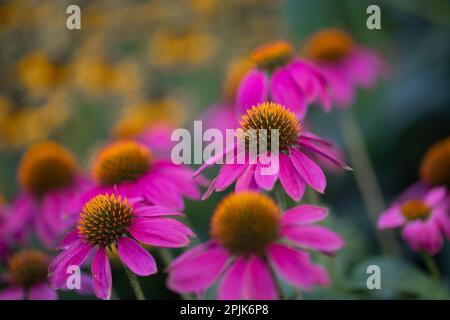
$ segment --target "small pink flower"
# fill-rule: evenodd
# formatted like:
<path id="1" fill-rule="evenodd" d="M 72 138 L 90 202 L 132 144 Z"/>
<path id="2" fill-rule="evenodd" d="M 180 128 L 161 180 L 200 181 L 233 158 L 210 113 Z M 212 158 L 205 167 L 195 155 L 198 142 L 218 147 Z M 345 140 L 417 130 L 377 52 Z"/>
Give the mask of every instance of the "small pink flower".
<path id="1" fill-rule="evenodd" d="M 381 229 L 403 227 L 402 236 L 414 251 L 425 251 L 433 255 L 437 253 L 442 249 L 444 241 L 444 237 L 450 238 L 450 219 L 449 206 L 446 200 L 446 187 L 436 187 L 431 189 L 422 196 L 418 196 L 415 188 L 408 191 L 406 196 L 404 195 L 388 209 L 382 213 L 378 222 L 378 228 Z"/>
<path id="2" fill-rule="evenodd" d="M 68 234 L 61 245 L 64 250 L 50 263 L 49 270 L 52 288 L 59 288 L 64 285 L 68 277 L 67 268 L 72 265 L 81 266 L 92 252 L 93 256 L 91 267 L 94 291 L 97 297 L 103 299 L 110 299 L 112 283 L 111 269 L 108 254 L 118 254 L 119 258 L 131 271 L 140 276 L 146 276 L 156 273 L 157 269 L 154 259 L 139 243 L 160 247 L 178 248 L 189 244 L 189 237 L 193 236 L 192 231 L 180 222 L 166 216 L 180 216 L 180 213 L 161 206 L 147 204 L 139 199 L 129 199 L 114 195 L 101 194 L 92 198 L 84 205 L 76 229 Z"/>
<path id="3" fill-rule="evenodd" d="M 312 263 L 309 253 L 304 249 L 310 249 L 329 254 L 333 254 L 345 245 L 341 236 L 324 227 L 313 224 L 326 218 L 327 212 L 326 208 L 310 205 L 300 205 L 283 213 L 273 200 L 262 193 L 250 192 L 243 192 L 228 195 L 219 204 L 211 220 L 211 240 L 194 248 L 175 259 L 168 268 L 169 275 L 167 283 L 169 288 L 180 293 L 193 293 L 202 294 L 215 283 L 219 282 L 218 299 L 276 299 L 278 295 L 275 274 L 297 288 L 307 290 L 311 289 L 315 286 L 327 286 L 331 283 L 328 274 L 324 267 Z"/>
<path id="4" fill-rule="evenodd" d="M 288 42 L 280 41 L 262 46 L 254 50 L 251 55 L 251 60 L 256 64 L 257 68 L 251 70 L 244 76 L 240 84 L 237 92 L 236 103 L 240 114 L 244 114 L 246 110 L 252 106 L 265 101 L 270 100 L 286 106 L 296 114 L 300 120 L 306 115 L 307 109 L 307 105 L 319 99 L 325 110 L 331 109 L 330 99 L 327 90 L 327 84 L 324 76 L 317 68 L 307 61 L 294 57 L 292 46 Z"/>
<path id="5" fill-rule="evenodd" d="M 383 60 L 374 52 L 360 46 L 356 45 L 350 35 L 343 31 L 338 29 L 325 29 L 314 34 L 305 46 L 304 51 L 305 57 L 313 61 L 325 77 L 329 84 L 333 101 L 340 107 L 347 107 L 353 103 L 357 87 L 361 86 L 366 88 L 370 88 L 374 86 L 376 81 L 379 77 L 387 74 L 387 67 Z"/>
<path id="6" fill-rule="evenodd" d="M 70 151 L 54 142 L 46 141 L 37 143 L 26 152 L 21 161 L 18 171 L 18 179 L 22 189 L 18 197 L 14 200 L 2 231 L 9 237 L 14 237 L 25 232 L 31 227 L 36 233 L 39 239 L 47 246 L 54 246 L 65 231 L 70 228 L 71 222 L 67 217 L 80 201 L 80 194 L 90 186 L 90 182 L 82 176 L 76 160 Z"/>
<path id="7" fill-rule="evenodd" d="M 257 189 L 272 190 L 278 179 L 286 192 L 292 199 L 299 201 L 305 192 L 306 184 L 322 194 L 326 186 L 326 178 L 321 168 L 310 158 L 313 156 L 322 158 L 341 168 L 352 169 L 328 152 L 330 143 L 312 134 L 302 130 L 302 127 L 295 115 L 283 106 L 272 102 L 266 102 L 250 108 L 242 118 L 241 125 L 244 132 L 264 129 L 268 130 L 279 129 L 279 149 L 277 154 L 270 154 L 270 144 L 266 154 L 252 155 L 246 148 L 244 157 L 239 152 L 239 143 L 228 150 L 222 152 L 207 160 L 195 173 L 198 174 L 209 166 L 215 164 L 221 160 L 225 160 L 217 176 L 212 182 L 203 198 L 207 198 L 214 191 L 223 191 L 236 181 L 235 192 L 251 189 Z M 232 163 L 226 163 L 228 158 L 233 158 Z M 271 159 L 272 169 L 268 163 L 267 159 Z"/>
<path id="8" fill-rule="evenodd" d="M 184 206 L 183 197 L 187 197 L 193 199 L 200 199 L 200 194 L 196 181 L 192 179 L 192 171 L 185 166 L 173 164 L 171 160 L 153 155 L 147 147 L 137 142 L 130 140 L 122 140 L 111 144 L 102 149 L 95 160 L 92 171 L 97 186 L 85 195 L 86 200 L 99 193 L 116 193 L 129 198 L 140 197 L 153 204 L 160 205 L 174 209 L 182 209 Z"/>

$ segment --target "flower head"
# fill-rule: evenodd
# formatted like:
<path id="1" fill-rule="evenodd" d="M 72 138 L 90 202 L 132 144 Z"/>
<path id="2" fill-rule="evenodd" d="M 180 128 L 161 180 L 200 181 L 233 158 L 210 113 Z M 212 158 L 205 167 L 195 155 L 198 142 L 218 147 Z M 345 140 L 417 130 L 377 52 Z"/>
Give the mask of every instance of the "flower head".
<path id="1" fill-rule="evenodd" d="M 201 293 L 219 281 L 218 298 L 223 299 L 277 299 L 277 294 L 275 273 L 292 285 L 301 289 L 309 289 L 318 285 L 328 285 L 330 281 L 326 270 L 321 266 L 313 264 L 306 249 L 311 249 L 330 254 L 334 253 L 344 245 L 342 238 L 329 229 L 312 224 L 323 219 L 327 216 L 327 209 L 315 206 L 303 205 L 290 209 L 283 213 L 273 200 L 264 194 L 252 192 L 244 192 L 229 195 L 220 202 L 212 217 L 210 233 L 212 240 L 185 253 L 173 261 L 169 268 L 168 287 L 177 292 L 186 293 L 192 292 Z"/>
<path id="2" fill-rule="evenodd" d="M 293 56 L 293 48 L 288 42 L 281 41 L 273 43 L 269 43 L 257 48 L 251 53 L 250 59 L 258 66 L 246 73 L 239 86 L 237 93 L 236 101 L 240 114 L 244 113 L 248 109 L 252 106 L 267 100 L 272 100 L 286 106 L 296 114 L 300 119 L 304 117 L 307 111 L 307 104 L 319 99 L 326 110 L 330 109 L 330 103 L 327 91 L 327 84 L 325 78 L 318 69 L 309 63 Z"/>
<path id="3" fill-rule="evenodd" d="M 226 155 L 226 159 L 233 158 L 232 163 L 224 163 L 216 178 L 214 179 L 204 197 L 208 196 L 212 191 L 223 191 L 236 181 L 236 191 L 252 189 L 260 189 L 271 190 L 279 178 L 282 186 L 292 199 L 297 201 L 301 199 L 304 193 L 306 185 L 309 185 L 318 192 L 324 192 L 326 185 L 325 175 L 320 167 L 312 160 L 311 156 L 322 158 L 341 168 L 350 169 L 347 165 L 336 158 L 326 150 L 330 145 L 330 143 L 302 129 L 302 125 L 291 111 L 282 105 L 272 102 L 266 102 L 252 107 L 242 116 L 241 125 L 244 134 L 240 133 L 240 139 L 244 138 L 246 147 L 253 144 L 258 144 L 262 141 L 267 143 L 266 148 L 256 148 L 256 156 L 250 148 L 246 148 L 243 156 L 239 146 L 226 150 L 207 160 L 196 172 L 197 175 L 207 167 L 218 162 Z M 273 153 L 271 132 L 274 128 L 278 133 L 277 150 Z"/>
<path id="4" fill-rule="evenodd" d="M 314 62 L 325 77 L 330 86 L 331 94 L 334 102 L 341 107 L 347 107 L 352 103 L 355 97 L 356 88 L 360 86 L 368 88 L 373 87 L 377 79 L 382 75 L 387 73 L 387 68 L 384 62 L 373 52 L 358 45 L 348 33 L 340 29 L 331 28 L 318 31 L 314 34 L 304 46 L 303 51 L 303 55 L 308 59 Z"/>
<path id="5" fill-rule="evenodd" d="M 378 228 L 381 229 L 403 227 L 402 236 L 414 251 L 425 251 L 431 254 L 435 254 L 441 250 L 444 240 L 444 236 L 450 239 L 450 224 L 449 207 L 446 201 L 446 187 L 435 187 L 426 192 L 424 195 L 414 194 L 408 195 L 395 202 L 392 206 L 382 213 L 378 222 Z"/>
<path id="6" fill-rule="evenodd" d="M 42 252 L 37 250 L 27 249 L 19 252 L 11 256 L 8 262 L 7 279 L 9 286 L 1 291 L 0 292 L 0 300 L 10 300 L 23 299 L 27 298 L 33 300 L 53 300 L 57 298 L 56 294 L 48 285 L 47 268 L 48 270 L 49 258 Z"/>
<path id="7" fill-rule="evenodd" d="M 192 231 L 182 223 L 166 216 L 178 216 L 182 213 L 159 206 L 151 205 L 138 199 L 131 199 L 113 194 L 98 194 L 85 203 L 75 230 L 68 234 L 62 243 L 64 251 L 55 258 L 49 267 L 49 271 L 51 275 L 51 283 L 54 288 L 59 288 L 68 279 L 67 267 L 71 265 L 81 266 L 92 252 L 94 256 L 91 267 L 94 290 L 97 297 L 104 299 L 110 299 L 112 283 L 111 269 L 107 252 L 113 254 L 117 252 L 120 259 L 131 271 L 140 276 L 149 276 L 157 271 L 156 264 L 153 258 L 139 243 L 160 247 L 169 247 L 173 248 L 186 246 L 189 242 L 189 237 L 193 236 Z"/>
<path id="8" fill-rule="evenodd" d="M 431 186 L 446 186 L 448 189 L 450 186 L 450 136 L 436 143 L 428 150 L 423 159 L 421 165 L 420 170 L 421 180 Z"/>
<path id="9" fill-rule="evenodd" d="M 103 193 L 117 193 L 126 197 L 141 197 L 147 201 L 180 210 L 183 206 L 183 197 L 199 198 L 199 192 L 197 188 L 196 182 L 192 180 L 192 172 L 187 167 L 173 164 L 170 160 L 166 160 L 153 155 L 149 149 L 141 143 L 130 140 L 119 140 L 103 148 L 98 154 L 92 167 L 92 174 L 98 186 L 86 193 L 86 198 L 90 198 L 96 194 Z"/>

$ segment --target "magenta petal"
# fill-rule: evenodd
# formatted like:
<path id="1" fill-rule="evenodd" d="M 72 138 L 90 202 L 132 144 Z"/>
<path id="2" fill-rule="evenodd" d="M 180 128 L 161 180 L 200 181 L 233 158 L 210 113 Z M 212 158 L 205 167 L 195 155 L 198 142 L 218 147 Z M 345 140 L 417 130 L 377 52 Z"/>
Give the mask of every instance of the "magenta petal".
<path id="1" fill-rule="evenodd" d="M 238 111 L 239 114 L 243 114 L 248 108 L 264 101 L 268 94 L 268 80 L 266 74 L 262 71 L 256 70 L 252 70 L 247 73 L 242 79 L 237 91 L 236 100 Z"/>
<path id="2" fill-rule="evenodd" d="M 278 179 L 280 169 L 279 166 L 279 157 L 277 160 L 276 156 L 270 157 L 266 156 L 264 163 L 260 162 L 258 163 L 256 168 L 254 177 L 256 182 L 259 187 L 267 191 L 272 190 L 275 184 Z M 261 162 L 261 157 L 260 160 Z"/>
<path id="3" fill-rule="evenodd" d="M 60 243 L 59 246 L 59 248 L 61 248 L 65 249 L 69 247 L 79 239 L 78 232 L 78 230 L 76 229 L 67 234 Z"/>
<path id="4" fill-rule="evenodd" d="M 145 217 L 149 217 L 168 216 L 166 215 L 175 216 L 179 216 L 184 215 L 176 210 L 167 208 L 162 206 L 153 205 L 151 206 L 141 206 L 134 209 L 134 214 L 140 216 Z"/>
<path id="5" fill-rule="evenodd" d="M 150 219 L 140 218 L 136 218 L 133 222 L 129 229 L 129 231 L 134 238 L 143 243 L 154 246 L 163 247 L 182 247 L 189 244 L 189 236 L 193 235 L 192 231 L 182 223 L 173 219 L 159 218 Z"/>
<path id="6" fill-rule="evenodd" d="M 267 250 L 268 258 L 270 262 L 278 273 L 287 281 L 294 286 L 303 289 L 309 289 L 316 285 L 329 285 L 329 279 L 326 271 L 323 267 L 312 264 L 310 260 L 309 255 L 305 252 L 293 249 L 281 244 L 271 244 Z"/>
<path id="7" fill-rule="evenodd" d="M 248 164 L 239 164 L 236 163 L 232 164 L 223 164 L 216 178 L 215 185 L 215 190 L 218 191 L 222 191 L 229 187 L 242 173 L 246 168 Z"/>
<path id="8" fill-rule="evenodd" d="M 221 300 L 240 300 L 242 297 L 243 287 L 243 283 L 246 265 L 245 259 L 241 257 L 238 257 L 229 268 L 224 275 L 218 290 L 218 298 Z"/>
<path id="9" fill-rule="evenodd" d="M 401 212 L 399 206 L 394 205 L 394 206 L 381 213 L 380 217 L 376 226 L 380 229 L 394 228 L 403 225 L 406 221 L 406 219 Z"/>
<path id="10" fill-rule="evenodd" d="M 259 257 L 255 255 L 253 255 L 248 258 L 243 281 L 243 298 L 246 300 L 273 300 L 277 299 L 277 290 L 275 280 L 272 275 L 267 264 Z"/>
<path id="11" fill-rule="evenodd" d="M 183 209 L 184 205 L 182 197 L 178 192 L 175 192 L 174 187 L 165 181 L 157 180 L 156 182 L 154 181 L 151 183 L 142 183 L 142 187 L 144 191 L 145 198 L 149 201 L 157 205 L 161 205 L 173 209 L 178 210 Z"/>
<path id="12" fill-rule="evenodd" d="M 298 226 L 291 225 L 285 226 L 282 230 L 282 235 L 288 239 L 296 244 L 309 249 L 312 249 L 327 253 L 333 253 L 340 249 L 344 246 L 344 240 L 338 235 L 334 232 L 327 228 L 320 226 L 312 225 L 302 226 Z"/>
<path id="13" fill-rule="evenodd" d="M 94 257 L 92 264 L 91 269 L 93 280 L 94 291 L 96 296 L 101 299 L 106 300 L 110 299 L 112 286 L 112 278 L 110 265 L 108 257 L 104 248 L 100 247 Z"/>
<path id="14" fill-rule="evenodd" d="M 299 206 L 292 208 L 288 210 L 283 214 L 281 222 L 283 226 L 292 225 L 304 225 L 309 224 L 320 221 L 326 218 L 328 214 L 328 209 L 326 208 L 313 205 L 299 205 Z"/>
<path id="15" fill-rule="evenodd" d="M 286 192 L 292 199 L 296 201 L 300 201 L 304 194 L 306 186 L 304 181 L 299 175 L 297 171 L 293 165 L 290 159 L 284 154 L 280 154 L 280 170 L 279 174 L 280 182 Z"/>
<path id="16" fill-rule="evenodd" d="M 283 105 L 287 108 L 296 113 L 299 118 L 302 119 L 307 111 L 306 104 L 306 98 L 302 90 L 293 79 L 291 74 L 289 70 L 285 68 L 279 68 L 272 76 L 272 84 L 271 89 L 274 101 Z"/>
<path id="17" fill-rule="evenodd" d="M 425 195 L 425 197 L 424 201 L 429 207 L 433 207 L 437 205 L 441 202 L 443 201 L 446 196 L 447 191 L 446 187 L 436 187 L 432 189 Z"/>
<path id="18" fill-rule="evenodd" d="M 335 165 L 341 168 L 348 170 L 352 170 L 352 168 L 343 162 L 338 159 L 328 152 L 316 146 L 311 143 L 306 139 L 299 138 L 299 142 L 300 146 L 305 147 L 303 148 L 308 149 L 323 158 L 329 161 Z"/>
<path id="19" fill-rule="evenodd" d="M 237 180 L 235 187 L 235 192 L 239 192 L 251 189 L 254 181 L 254 175 L 256 167 L 256 165 L 254 164 L 249 164 L 242 174 Z"/>
<path id="20" fill-rule="evenodd" d="M 312 188 L 321 193 L 323 193 L 326 187 L 326 179 L 324 174 L 321 168 L 313 161 L 299 150 L 292 148 L 290 150 L 291 158 L 292 163 L 302 177 Z"/>
<path id="21" fill-rule="evenodd" d="M 402 232 L 402 237 L 406 240 L 413 250 L 418 251 L 422 250 L 427 252 L 432 255 L 436 254 L 442 249 L 443 243 L 443 238 L 441 234 L 438 226 L 435 222 L 430 220 L 425 222 L 416 220 L 407 224 L 404 228 Z"/>
<path id="22" fill-rule="evenodd" d="M 0 291 L 0 300 L 23 300 L 25 296 L 25 293 L 23 289 L 19 287 L 8 287 L 10 288 L 6 288 Z"/>
<path id="23" fill-rule="evenodd" d="M 28 299 L 31 300 L 56 300 L 57 298 L 57 293 L 53 290 L 45 283 L 40 283 L 30 288 L 28 292 Z"/>
<path id="24" fill-rule="evenodd" d="M 155 261 L 151 255 L 134 240 L 126 237 L 121 237 L 118 241 L 118 253 L 121 260 L 128 268 L 136 274 L 140 276 L 147 276 L 156 273 L 157 269 Z"/>
<path id="25" fill-rule="evenodd" d="M 181 293 L 202 292 L 213 284 L 219 276 L 228 260 L 229 256 L 228 252 L 220 246 L 216 245 L 212 245 L 206 250 L 200 253 L 197 253 L 189 257 L 178 263 L 175 267 L 171 266 L 167 282 L 167 286 L 172 290 Z"/>

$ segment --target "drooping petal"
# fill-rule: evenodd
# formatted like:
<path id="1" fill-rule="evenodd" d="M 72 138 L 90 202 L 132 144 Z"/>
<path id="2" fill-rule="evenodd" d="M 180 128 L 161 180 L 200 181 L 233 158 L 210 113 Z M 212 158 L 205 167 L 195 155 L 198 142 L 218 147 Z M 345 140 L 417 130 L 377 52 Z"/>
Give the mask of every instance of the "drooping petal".
<path id="1" fill-rule="evenodd" d="M 225 249 L 218 245 L 211 245 L 206 250 L 186 258 L 182 262 L 178 262 L 176 267 L 170 267 L 169 276 L 167 282 L 167 286 L 172 290 L 181 293 L 202 292 L 213 284 L 219 276 L 229 258 L 229 254 Z"/>
<path id="2" fill-rule="evenodd" d="M 413 250 L 418 251 L 424 250 L 430 254 L 433 255 L 440 251 L 443 245 L 443 238 L 441 234 L 439 228 L 434 221 L 427 221 L 425 222 L 416 220 L 407 224 L 404 228 L 402 233 L 402 237 L 406 240 Z"/>
<path id="3" fill-rule="evenodd" d="M 242 173 L 246 168 L 248 164 L 242 164 L 234 163 L 232 164 L 223 164 L 216 178 L 215 187 L 216 185 L 215 190 L 218 191 L 222 191 L 229 187 Z"/>
<path id="4" fill-rule="evenodd" d="M 328 214 L 328 209 L 326 208 L 313 205 L 300 205 L 295 207 L 288 210 L 283 214 L 281 222 L 283 226 L 292 225 L 305 225 L 317 222 L 322 220 L 326 218 Z"/>
<path id="5" fill-rule="evenodd" d="M 36 285 L 35 285 L 29 289 L 28 294 L 28 299 L 31 300 L 56 300 L 57 298 L 57 293 L 53 290 L 45 283 L 41 283 Z"/>
<path id="6" fill-rule="evenodd" d="M 316 285 L 329 285 L 330 281 L 327 272 L 323 267 L 313 264 L 310 260 L 309 255 L 305 252 L 293 249 L 281 244 L 271 244 L 267 250 L 268 258 L 270 262 L 278 273 L 287 281 L 294 286 L 303 289 L 309 289 Z"/>
<path id="7" fill-rule="evenodd" d="M 129 231 L 134 238 L 143 243 L 154 246 L 163 247 L 170 247 L 172 248 L 185 246 L 189 244 L 189 237 L 193 235 L 192 231 L 182 223 L 173 219 L 161 218 L 148 219 L 142 218 L 136 218 L 130 226 Z"/>
<path id="8" fill-rule="evenodd" d="M 324 174 L 321 168 L 312 160 L 300 151 L 294 148 L 290 148 L 290 158 L 294 166 L 302 177 L 312 188 L 321 193 L 323 193 L 326 187 L 326 179 Z"/>
<path id="9" fill-rule="evenodd" d="M 121 237 L 118 241 L 118 253 L 121 260 L 128 268 L 136 274 L 140 276 L 147 276 L 156 273 L 157 269 L 155 260 L 151 255 L 134 240 L 126 237 Z"/>
<path id="10" fill-rule="evenodd" d="M 93 260 L 91 269 L 93 280 L 94 291 L 96 296 L 101 299 L 106 300 L 110 299 L 112 286 L 112 280 L 111 269 L 108 257 L 104 248 L 100 247 L 97 251 L 95 255 Z"/>
<path id="11" fill-rule="evenodd" d="M 69 247 L 79 239 L 78 232 L 78 230 L 76 229 L 67 234 L 60 243 L 59 246 L 59 248 L 65 249 Z"/>
<path id="12" fill-rule="evenodd" d="M 325 150 L 318 147 L 311 143 L 307 140 L 300 137 L 299 142 L 300 146 L 301 146 L 311 151 L 316 154 L 332 163 L 337 166 L 346 170 L 352 170 L 352 168 L 340 160 L 335 157 L 330 153 Z"/>
<path id="13" fill-rule="evenodd" d="M 254 254 L 247 259 L 245 268 L 245 272 L 243 282 L 243 298 L 247 300 L 273 300 L 277 299 L 277 290 L 275 280 L 272 275 L 267 264 L 259 257 Z"/>
<path id="14" fill-rule="evenodd" d="M 237 180 L 235 187 L 235 192 L 239 192 L 251 189 L 254 182 L 254 175 L 256 167 L 256 165 L 254 164 L 249 164 L 242 174 L 241 175 Z"/>
<path id="15" fill-rule="evenodd" d="M 176 210 L 167 208 L 162 206 L 154 205 L 143 205 L 145 206 L 140 206 L 135 208 L 134 210 L 134 214 L 138 216 L 147 217 L 172 216 L 180 216 L 184 215 Z"/>
<path id="16" fill-rule="evenodd" d="M 425 196 L 424 202 L 430 207 L 434 207 L 440 203 L 445 199 L 447 191 L 447 187 L 436 187 L 428 191 L 428 192 Z"/>
<path id="17" fill-rule="evenodd" d="M 296 201 L 300 201 L 304 194 L 306 186 L 304 180 L 299 175 L 299 174 L 293 165 L 290 159 L 284 154 L 280 154 L 280 170 L 279 174 L 280 182 L 286 192 L 292 199 Z"/>
<path id="18" fill-rule="evenodd" d="M 238 257 L 232 264 L 226 272 L 222 280 L 218 290 L 218 298 L 221 300 L 240 300 L 242 297 L 244 276 L 246 267 L 246 263 L 244 258 Z"/>
<path id="19" fill-rule="evenodd" d="M 252 70 L 247 73 L 243 78 L 238 88 L 236 98 L 236 102 L 239 114 L 243 114 L 246 110 L 252 106 L 262 102 L 265 100 L 268 94 L 268 86 L 269 88 L 268 80 L 266 75 L 263 71 L 257 70 Z"/>
<path id="20" fill-rule="evenodd" d="M 184 208 L 184 204 L 182 196 L 177 192 L 175 192 L 174 186 L 166 181 L 156 180 L 157 182 L 154 181 L 150 183 L 142 183 L 141 186 L 144 191 L 144 195 L 147 200 L 157 205 L 165 206 L 166 207 L 177 210 L 180 210 Z"/>
<path id="21" fill-rule="evenodd" d="M 283 105 L 289 109 L 293 112 L 301 119 L 305 116 L 307 110 L 306 99 L 305 95 L 303 91 L 293 79 L 291 73 L 285 68 L 281 68 L 276 70 L 272 76 L 271 90 L 274 101 Z"/>
<path id="22" fill-rule="evenodd" d="M 258 163 L 256 167 L 254 177 L 257 185 L 261 188 L 268 191 L 273 189 L 275 184 L 278 179 L 280 169 L 279 162 L 279 157 L 275 155 L 266 155 L 264 156 L 260 156 Z"/>
<path id="23" fill-rule="evenodd" d="M 385 211 L 381 214 L 377 224 L 378 228 L 381 229 L 393 228 L 398 227 L 402 225 L 406 222 L 406 220 L 405 216 L 401 213 L 399 206 L 395 205 Z"/>
<path id="24" fill-rule="evenodd" d="M 326 253 L 333 253 L 340 249 L 344 246 L 344 240 L 338 235 L 334 232 L 327 228 L 322 226 L 313 225 L 299 226 L 289 225 L 282 228 L 282 235 L 292 242 L 305 248 L 317 250 Z"/>

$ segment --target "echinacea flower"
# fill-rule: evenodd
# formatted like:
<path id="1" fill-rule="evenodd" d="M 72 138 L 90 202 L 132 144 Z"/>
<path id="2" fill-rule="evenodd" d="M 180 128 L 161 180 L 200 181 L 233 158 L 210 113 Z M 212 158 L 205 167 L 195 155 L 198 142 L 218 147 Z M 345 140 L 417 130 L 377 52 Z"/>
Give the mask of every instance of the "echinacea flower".
<path id="1" fill-rule="evenodd" d="M 310 205 L 301 205 L 283 212 L 271 198 L 261 193 L 251 192 L 242 192 L 229 195 L 220 202 L 212 217 L 210 230 L 211 240 L 196 247 L 176 258 L 168 268 L 169 275 L 167 283 L 169 288 L 180 293 L 193 293 L 202 294 L 215 283 L 219 282 L 218 299 L 276 299 L 278 295 L 275 275 L 278 275 L 290 284 L 300 289 L 307 290 L 319 285 L 326 286 L 331 283 L 325 268 L 312 262 L 309 253 L 304 249 L 311 249 L 331 255 L 344 246 L 344 241 L 340 236 L 327 228 L 312 224 L 326 218 L 327 208 Z"/>
<path id="2" fill-rule="evenodd" d="M 90 184 L 88 180 L 82 176 L 76 160 L 70 151 L 57 143 L 50 141 L 44 141 L 32 145 L 23 156 L 18 169 L 18 180 L 22 190 L 20 194 L 12 204 L 11 213 L 6 220 L 4 228 L 5 232 L 12 234 L 25 230 L 31 226 L 41 241 L 48 246 L 55 245 L 59 238 L 70 226 L 71 221 L 67 218 L 75 204 L 79 200 L 79 196 Z"/>
<path id="3" fill-rule="evenodd" d="M 246 110 L 252 106 L 265 101 L 270 100 L 289 107 L 297 116 L 300 120 L 304 117 L 307 111 L 307 105 L 316 100 L 320 100 L 325 110 L 329 110 L 331 106 L 327 90 L 327 84 L 325 78 L 317 68 L 307 61 L 294 57 L 294 51 L 292 47 L 288 42 L 281 41 L 264 45 L 255 49 L 251 55 L 251 60 L 258 66 L 246 74 L 240 84 L 238 89 L 236 102 L 241 114 L 245 113 Z"/>
<path id="4" fill-rule="evenodd" d="M 137 142 L 130 140 L 121 140 L 108 145 L 99 152 L 94 162 L 92 169 L 92 173 L 97 185 L 94 189 L 89 191 L 85 197 L 89 198 L 94 195 L 100 193 L 119 194 L 129 198 L 140 197 L 151 203 L 175 209 L 180 209 L 184 207 L 183 198 L 185 196 L 194 199 L 200 198 L 200 193 L 195 182 L 192 178 L 192 173 L 190 169 L 184 166 L 174 164 L 168 159 L 158 158 L 152 154 L 150 150 L 145 146 Z"/>
<path id="5" fill-rule="evenodd" d="M 356 44 L 350 35 L 344 31 L 339 29 L 324 29 L 314 34 L 306 44 L 303 50 L 304 56 L 315 63 L 315 64 L 325 76 L 329 84 L 333 102 L 334 102 L 340 107 L 348 107 L 354 100 L 357 87 L 361 86 L 367 88 L 373 87 L 377 79 L 381 76 L 387 74 L 387 68 L 383 60 L 373 51 Z"/>
<path id="6" fill-rule="evenodd" d="M 411 197 L 412 194 L 407 197 L 402 197 L 401 200 L 395 201 L 392 206 L 381 214 L 378 223 L 378 228 L 383 229 L 403 227 L 402 236 L 414 251 L 425 251 L 432 255 L 436 254 L 442 249 L 444 241 L 444 237 L 450 238 L 450 218 L 449 207 L 445 200 L 447 191 L 445 187 L 434 187 L 422 196 Z"/>
<path id="7" fill-rule="evenodd" d="M 422 160 L 420 171 L 421 180 L 429 186 L 441 186 L 446 187 L 448 191 L 450 187 L 450 137 L 448 137 L 435 143 L 427 152 Z"/>
<path id="8" fill-rule="evenodd" d="M 59 288 L 63 286 L 68 277 L 67 268 L 72 265 L 81 267 L 91 253 L 94 254 L 91 266 L 94 291 L 97 297 L 103 299 L 110 299 L 112 284 L 111 269 L 107 253 L 112 254 L 117 253 L 121 261 L 134 273 L 140 276 L 147 276 L 155 273 L 157 269 L 154 259 L 141 245 L 141 243 L 157 247 L 166 247 L 175 248 L 189 245 L 189 237 L 193 236 L 192 231 L 180 222 L 166 216 L 178 216 L 182 214 L 160 206 L 149 205 L 139 199 L 130 199 L 112 194 L 99 194 L 88 201 L 83 208 L 76 229 L 67 235 L 62 244 L 64 250 L 52 262 L 49 267 L 52 287 Z"/>
<path id="9" fill-rule="evenodd" d="M 21 300 L 25 299 L 36 300 L 53 300 L 57 299 L 57 295 L 55 291 L 51 289 L 48 283 L 48 269 L 49 259 L 43 252 L 36 250 L 24 250 L 12 256 L 11 256 L 8 262 L 7 274 L 5 279 L 8 285 L 8 287 L 0 291 L 0 300 Z"/>
<path id="10" fill-rule="evenodd" d="M 233 163 L 224 163 L 217 176 L 212 182 L 204 197 L 208 196 L 212 191 L 223 191 L 236 181 L 236 192 L 251 189 L 258 189 L 271 190 L 279 178 L 282 187 L 292 199 L 298 201 L 302 198 L 307 184 L 317 191 L 323 193 L 326 186 L 326 178 L 321 168 L 309 157 L 313 155 L 329 161 L 340 168 L 349 169 L 351 168 L 326 151 L 330 143 L 308 132 L 304 131 L 295 114 L 283 106 L 272 102 L 266 102 L 248 109 L 240 122 L 243 133 L 256 132 L 256 136 L 249 138 L 251 143 L 246 142 L 246 146 L 252 143 L 259 144 L 259 134 L 265 129 L 267 133 L 267 148 L 264 153 L 259 154 L 265 148 L 258 148 L 257 155 L 250 154 L 251 150 L 246 149 L 244 159 L 240 153 L 239 145 L 235 146 L 229 150 L 226 149 L 207 160 L 194 174 L 198 174 L 207 167 L 220 161 L 225 156 L 227 160 L 231 154 L 234 158 Z M 278 149 L 276 154 L 271 154 L 271 140 L 270 133 L 272 129 L 277 129 L 279 133 Z M 272 164 L 279 163 L 279 166 L 274 165 L 270 169 L 266 159 L 270 159 Z"/>

